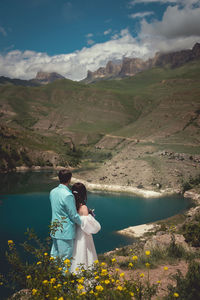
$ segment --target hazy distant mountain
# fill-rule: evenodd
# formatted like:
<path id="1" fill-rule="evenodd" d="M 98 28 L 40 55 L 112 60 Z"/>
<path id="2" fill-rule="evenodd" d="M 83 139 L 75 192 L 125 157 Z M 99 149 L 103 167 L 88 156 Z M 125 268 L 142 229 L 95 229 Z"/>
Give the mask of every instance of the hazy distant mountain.
<path id="1" fill-rule="evenodd" d="M 101 80 L 127 77 L 128 76 L 133 76 L 138 73 L 145 70 L 149 69 L 153 67 L 163 67 L 168 65 L 172 68 L 178 67 L 190 61 L 200 58 L 200 43 L 196 43 L 192 49 L 193 50 L 185 50 L 168 53 L 158 53 L 151 59 L 144 61 L 138 58 L 124 58 L 121 63 L 116 64 L 111 61 L 107 63 L 106 67 L 102 67 L 98 69 L 98 70 L 94 72 L 88 71 L 87 77 L 82 82 L 89 83 Z"/>
<path id="2" fill-rule="evenodd" d="M 26 80 L 16 79 L 12 79 L 8 77 L 0 76 L 0 85 L 6 84 L 10 84 L 22 86 L 36 86 L 40 85 L 40 84 L 31 80 Z"/>
<path id="3" fill-rule="evenodd" d="M 22 86 L 38 86 L 43 85 L 54 82 L 54 81 L 66 78 L 55 72 L 40 72 L 42 71 L 38 72 L 35 78 L 30 80 L 12 79 L 8 77 L 0 76 L 0 85 L 5 84 L 10 84 Z"/>
<path id="4" fill-rule="evenodd" d="M 37 73 L 36 78 L 31 81 L 33 82 L 34 80 L 34 82 L 42 84 L 46 84 L 51 83 L 57 80 L 64 79 L 66 78 L 61 75 L 55 72 L 45 72 L 41 71 Z"/>

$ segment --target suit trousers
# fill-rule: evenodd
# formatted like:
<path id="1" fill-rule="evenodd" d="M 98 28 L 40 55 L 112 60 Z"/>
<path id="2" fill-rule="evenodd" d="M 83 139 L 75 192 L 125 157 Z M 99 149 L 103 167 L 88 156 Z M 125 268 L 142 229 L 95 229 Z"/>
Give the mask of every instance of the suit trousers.
<path id="1" fill-rule="evenodd" d="M 64 261 L 66 259 L 71 259 L 72 257 L 73 252 L 74 240 L 73 239 L 67 240 L 63 239 L 59 239 L 53 238 L 53 242 L 50 255 L 55 258 L 59 257 L 60 258 Z"/>

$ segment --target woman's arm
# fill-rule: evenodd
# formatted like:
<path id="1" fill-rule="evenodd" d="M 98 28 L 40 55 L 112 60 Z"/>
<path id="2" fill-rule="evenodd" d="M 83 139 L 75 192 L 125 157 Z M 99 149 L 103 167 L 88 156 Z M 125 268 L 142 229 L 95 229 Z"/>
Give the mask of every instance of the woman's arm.
<path id="1" fill-rule="evenodd" d="M 78 212 L 80 216 L 88 216 L 88 209 L 86 205 L 82 205 L 82 207 L 81 205 Z"/>

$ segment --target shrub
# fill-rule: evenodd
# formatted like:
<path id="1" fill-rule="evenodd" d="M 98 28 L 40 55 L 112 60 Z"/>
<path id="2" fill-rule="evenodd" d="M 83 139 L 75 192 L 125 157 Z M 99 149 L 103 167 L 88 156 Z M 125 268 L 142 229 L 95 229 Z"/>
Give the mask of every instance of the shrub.
<path id="1" fill-rule="evenodd" d="M 200 221 L 193 221 L 193 222 L 186 224 L 184 224 L 182 228 L 184 237 L 185 237 L 186 242 L 190 243 L 191 245 L 195 247 L 199 247 L 200 245 Z"/>
<path id="2" fill-rule="evenodd" d="M 12 267 L 8 280 L 10 285 L 12 280 L 12 286 L 15 287 L 15 291 L 24 288 L 30 290 L 30 295 L 29 299 L 39 300 L 44 299 L 57 300 L 81 299 L 85 300 L 100 299 L 120 300 L 128 299 L 150 299 L 157 293 L 158 284 L 150 284 L 149 273 L 146 279 L 143 274 L 139 275 L 135 278 L 126 279 L 124 273 L 120 273 L 119 269 L 116 269 L 116 260 L 114 257 L 106 263 L 104 262 L 95 261 L 92 267 L 86 270 L 81 266 L 76 270 L 76 274 L 69 271 L 70 265 L 70 261 L 67 259 L 64 261 L 50 257 L 48 253 L 49 245 L 50 240 L 46 240 L 47 244 L 41 242 L 37 237 L 33 231 L 27 231 L 28 241 L 22 244 L 24 250 L 30 254 L 35 258 L 33 262 L 24 262 L 21 260 L 15 244 L 12 240 L 8 241 L 9 249 L 7 255 L 8 260 Z M 150 256 L 150 251 L 146 255 Z"/>
<path id="3" fill-rule="evenodd" d="M 189 266 L 188 271 L 185 277 L 184 277 L 180 271 L 176 272 L 178 273 L 172 277 L 176 282 L 176 286 L 170 285 L 168 287 L 169 293 L 167 297 L 164 298 L 167 299 L 175 299 L 174 295 L 175 293 L 179 295 L 179 299 L 184 300 L 195 300 L 200 299 L 200 263 L 198 263 L 194 261 L 192 261 Z"/>

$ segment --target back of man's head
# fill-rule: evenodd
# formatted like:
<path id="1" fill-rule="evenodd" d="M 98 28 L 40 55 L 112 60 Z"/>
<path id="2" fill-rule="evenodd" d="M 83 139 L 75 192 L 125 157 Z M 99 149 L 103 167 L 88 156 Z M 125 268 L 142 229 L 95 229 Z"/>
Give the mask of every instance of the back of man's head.
<path id="1" fill-rule="evenodd" d="M 71 171 L 67 169 L 63 169 L 59 171 L 58 175 L 60 182 L 60 183 L 65 184 L 69 183 L 71 179 L 72 175 Z"/>

